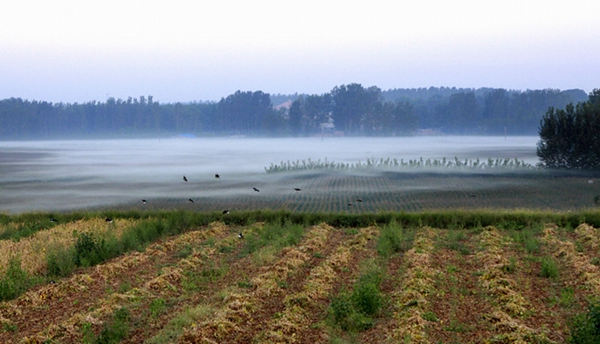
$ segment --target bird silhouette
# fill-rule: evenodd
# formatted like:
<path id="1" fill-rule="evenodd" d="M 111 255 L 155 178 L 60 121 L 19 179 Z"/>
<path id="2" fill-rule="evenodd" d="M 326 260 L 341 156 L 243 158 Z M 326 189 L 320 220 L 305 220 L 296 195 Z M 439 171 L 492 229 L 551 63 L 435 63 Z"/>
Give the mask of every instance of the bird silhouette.
<path id="1" fill-rule="evenodd" d="M 184 174 L 183 179 L 185 182 L 188 182 L 188 180 Z"/>
<path id="2" fill-rule="evenodd" d="M 257 192 L 261 191 L 255 187 L 253 187 L 253 190 Z"/>
<path id="3" fill-rule="evenodd" d="M 362 199 L 359 198 L 355 200 L 358 202 L 362 202 L 361 203 L 363 202 Z"/>
<path id="4" fill-rule="evenodd" d="M 241 231 L 239 234 L 238 232 L 238 237 L 239 239 L 243 239 L 243 235 Z"/>
<path id="5" fill-rule="evenodd" d="M 147 200 L 143 199 L 140 201 L 144 204 L 148 203 L 147 202 Z"/>
<path id="6" fill-rule="evenodd" d="M 194 203 L 193 199 L 189 198 L 191 199 L 188 199 L 189 202 Z"/>
<path id="7" fill-rule="evenodd" d="M 299 188 L 295 188 L 294 189 L 296 192 L 300 192 L 302 190 Z"/>
<path id="8" fill-rule="evenodd" d="M 229 210 L 228 209 L 224 209 L 226 210 L 223 210 L 222 214 L 229 214 Z"/>
<path id="9" fill-rule="evenodd" d="M 108 216 L 105 220 L 105 222 L 110 223 L 114 222 L 113 221 L 113 219 L 109 217 Z"/>
<path id="10" fill-rule="evenodd" d="M 350 207 L 351 206 L 353 206 L 353 204 L 351 203 L 346 204 Z"/>
<path id="11" fill-rule="evenodd" d="M 216 179 L 220 179 L 220 175 L 219 174 L 215 174 L 215 177 Z"/>
<path id="12" fill-rule="evenodd" d="M 475 198 L 477 196 L 474 194 L 470 194 L 471 199 L 472 198 Z"/>
<path id="13" fill-rule="evenodd" d="M 52 222 L 56 222 L 58 221 L 54 218 L 50 218 L 49 221 Z"/>

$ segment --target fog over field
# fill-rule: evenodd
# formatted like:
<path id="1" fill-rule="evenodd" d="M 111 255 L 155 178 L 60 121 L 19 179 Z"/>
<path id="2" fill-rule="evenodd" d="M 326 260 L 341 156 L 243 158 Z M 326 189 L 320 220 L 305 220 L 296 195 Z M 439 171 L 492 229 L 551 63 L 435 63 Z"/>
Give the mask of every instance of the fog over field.
<path id="1" fill-rule="evenodd" d="M 91 207 L 117 205 L 138 202 L 142 199 L 182 199 L 184 203 L 188 198 L 242 196 L 285 194 L 293 186 L 289 184 L 290 173 L 266 174 L 264 168 L 282 161 L 325 160 L 347 163 L 366 162 L 367 158 L 426 159 L 457 158 L 461 159 L 516 158 L 532 164 L 537 164 L 536 147 L 537 137 L 510 137 L 431 136 L 426 137 L 378 138 L 333 138 L 329 137 L 293 138 L 216 138 L 44 141 L 22 141 L 0 142 L 0 212 L 47 211 L 63 211 Z M 253 192 L 252 187 L 262 189 L 260 193 Z M 221 174 L 221 180 L 214 177 L 215 173 Z M 188 179 L 187 183 L 183 181 L 184 174 Z"/>

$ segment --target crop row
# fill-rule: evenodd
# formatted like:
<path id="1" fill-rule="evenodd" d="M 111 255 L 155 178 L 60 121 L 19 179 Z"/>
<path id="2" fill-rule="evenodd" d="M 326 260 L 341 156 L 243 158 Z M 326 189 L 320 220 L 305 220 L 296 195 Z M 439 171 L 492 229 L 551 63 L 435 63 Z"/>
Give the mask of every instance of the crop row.
<path id="1" fill-rule="evenodd" d="M 549 342 L 545 334 L 523 324 L 520 319 L 532 313 L 529 302 L 515 288 L 517 284 L 507 271 L 511 270 L 511 263 L 504 251 L 504 247 L 510 239 L 501 235 L 495 227 L 486 227 L 479 236 L 480 245 L 484 248 L 475 256 L 483 263 L 482 273 L 480 277 L 481 283 L 494 298 L 496 305 L 495 309 L 486 317 L 495 330 L 502 333 L 492 339 L 497 342 Z"/>
<path id="2" fill-rule="evenodd" d="M 435 267 L 431 265 L 430 256 L 434 249 L 434 241 L 437 235 L 437 231 L 428 227 L 423 227 L 417 234 L 412 248 L 404 254 L 404 258 L 406 266 L 406 270 L 401 280 L 401 285 L 396 294 L 392 296 L 396 311 L 394 315 L 396 321 L 393 325 L 394 327 L 391 331 L 390 341 L 398 343 L 402 342 L 421 343 L 427 343 L 426 324 L 423 314 L 428 311 L 429 304 L 427 300 L 427 296 L 434 292 L 434 287 L 433 278 L 438 272 Z"/>
<path id="3" fill-rule="evenodd" d="M 143 252 L 133 252 L 75 275 L 67 279 L 46 285 L 41 288 L 30 291 L 15 300 L 8 302 L 2 313 L 6 314 L 5 320 L 17 324 L 24 319 L 29 319 L 28 324 L 23 330 L 23 342 L 30 340 L 48 340 L 59 338 L 62 342 L 77 341 L 81 339 L 82 328 L 86 327 L 90 330 L 101 325 L 106 315 L 120 308 L 125 304 L 142 299 L 149 300 L 165 289 L 175 290 L 168 282 L 175 282 L 180 278 L 181 266 L 192 267 L 189 263 L 193 256 L 181 259 L 174 268 L 165 267 L 159 271 L 155 271 L 156 267 L 152 268 L 157 263 L 170 261 L 168 256 L 172 256 L 184 246 L 197 244 L 204 241 L 209 237 L 222 236 L 226 226 L 216 224 L 211 226 L 206 230 L 189 232 L 164 242 L 151 245 Z M 54 308 L 63 308 L 62 300 L 71 300 L 75 302 L 73 306 L 51 317 L 44 317 L 45 312 L 51 314 Z M 127 276 L 133 273 L 137 278 L 160 274 L 148 281 L 128 282 Z M 128 290 L 116 292 L 108 292 L 107 287 L 119 290 L 121 285 L 128 285 Z M 149 267 L 151 271 L 147 272 L 141 269 Z M 39 311 L 46 308 L 46 312 Z"/>

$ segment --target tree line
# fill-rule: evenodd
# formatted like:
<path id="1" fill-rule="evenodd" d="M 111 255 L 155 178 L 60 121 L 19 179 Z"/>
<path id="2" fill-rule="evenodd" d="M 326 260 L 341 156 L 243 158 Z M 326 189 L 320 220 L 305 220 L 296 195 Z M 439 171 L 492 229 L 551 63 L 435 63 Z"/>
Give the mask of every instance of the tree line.
<path id="1" fill-rule="evenodd" d="M 568 104 L 587 100 L 587 95 L 581 90 L 558 91 L 553 89 L 520 91 L 500 89 L 483 89 L 431 88 L 382 90 L 376 86 L 364 87 L 360 84 L 353 83 L 334 87 L 330 92 L 322 94 L 271 95 L 260 91 L 238 91 L 218 101 L 161 104 L 151 96 L 123 99 L 108 98 L 105 102 L 93 101 L 82 103 L 60 103 L 12 98 L 0 100 L 0 139 L 20 139 L 70 137 L 154 135 L 170 135 L 178 133 L 191 133 L 199 135 L 244 135 L 299 136 L 321 135 L 327 130 L 343 131 L 345 135 L 414 135 L 419 128 L 435 128 L 448 134 L 536 134 L 540 120 L 549 107 L 563 108 Z M 274 106 L 287 100 L 292 101 L 289 107 Z"/>

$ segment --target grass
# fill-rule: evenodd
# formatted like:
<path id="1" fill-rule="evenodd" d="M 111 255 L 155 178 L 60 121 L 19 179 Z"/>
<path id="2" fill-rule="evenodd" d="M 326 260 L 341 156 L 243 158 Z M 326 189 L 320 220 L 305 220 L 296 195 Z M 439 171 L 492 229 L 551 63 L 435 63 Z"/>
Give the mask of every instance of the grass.
<path id="1" fill-rule="evenodd" d="M 556 262 L 552 257 L 548 256 L 544 256 L 541 260 L 541 267 L 540 276 L 547 278 L 551 278 L 556 279 L 559 275 L 558 266 Z"/>
<path id="2" fill-rule="evenodd" d="M 576 344 L 587 344 L 600 343 L 600 303 L 592 303 L 589 307 L 587 313 L 580 314 L 575 317 L 570 324 L 571 336 L 569 339 L 569 343 Z"/>

